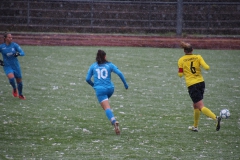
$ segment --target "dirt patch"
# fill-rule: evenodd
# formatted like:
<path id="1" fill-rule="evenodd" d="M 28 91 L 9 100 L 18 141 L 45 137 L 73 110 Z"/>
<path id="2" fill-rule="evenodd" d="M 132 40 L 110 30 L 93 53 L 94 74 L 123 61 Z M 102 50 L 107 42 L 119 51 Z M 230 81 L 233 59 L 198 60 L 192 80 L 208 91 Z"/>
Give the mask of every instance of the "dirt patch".
<path id="1" fill-rule="evenodd" d="M 240 38 L 218 37 L 187 37 L 183 38 L 175 37 L 148 36 L 137 36 L 101 34 L 26 34 L 28 33 L 22 34 L 14 33 L 13 35 L 14 41 L 22 45 L 26 45 L 49 46 L 117 46 L 140 47 L 148 47 L 171 48 L 179 48 L 180 41 L 184 41 L 190 43 L 194 48 L 199 49 L 240 49 Z"/>

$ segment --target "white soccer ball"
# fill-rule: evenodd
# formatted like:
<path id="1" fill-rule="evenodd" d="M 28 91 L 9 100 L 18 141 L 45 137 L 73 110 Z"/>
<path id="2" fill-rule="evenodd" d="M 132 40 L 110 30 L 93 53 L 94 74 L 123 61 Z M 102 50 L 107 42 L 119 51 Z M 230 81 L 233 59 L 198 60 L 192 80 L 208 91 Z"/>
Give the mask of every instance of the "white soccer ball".
<path id="1" fill-rule="evenodd" d="M 230 111 L 227 109 L 222 109 L 220 112 L 220 117 L 224 119 L 226 119 L 230 117 Z"/>

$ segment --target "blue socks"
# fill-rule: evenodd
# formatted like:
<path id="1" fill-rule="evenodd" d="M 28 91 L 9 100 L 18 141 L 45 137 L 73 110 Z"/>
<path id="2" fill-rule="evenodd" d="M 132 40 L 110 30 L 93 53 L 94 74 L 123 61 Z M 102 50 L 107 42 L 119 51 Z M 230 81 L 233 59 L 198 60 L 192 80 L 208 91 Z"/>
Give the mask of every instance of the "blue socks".
<path id="1" fill-rule="evenodd" d="M 17 82 L 18 88 L 19 95 L 22 95 L 22 90 L 23 86 L 22 82 L 18 83 Z"/>
<path id="2" fill-rule="evenodd" d="M 17 86 L 19 95 L 22 95 L 22 90 L 23 86 L 22 82 L 18 83 L 17 82 Z M 16 89 L 15 79 L 14 78 L 10 78 L 9 81 L 9 82 L 14 90 Z"/>
<path id="3" fill-rule="evenodd" d="M 110 120 L 112 124 L 115 124 L 116 120 L 112 111 L 110 110 L 112 109 L 106 109 L 105 112 L 108 119 L 109 120 Z"/>
<path id="4" fill-rule="evenodd" d="M 9 82 L 14 90 L 15 88 L 16 90 L 15 79 L 14 78 L 10 78 L 9 81 Z"/>

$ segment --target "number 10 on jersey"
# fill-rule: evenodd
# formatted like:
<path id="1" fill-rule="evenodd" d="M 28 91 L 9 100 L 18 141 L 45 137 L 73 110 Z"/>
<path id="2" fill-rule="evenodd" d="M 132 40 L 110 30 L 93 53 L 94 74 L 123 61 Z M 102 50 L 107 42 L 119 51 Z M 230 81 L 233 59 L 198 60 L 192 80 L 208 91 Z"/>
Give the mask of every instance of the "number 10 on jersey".
<path id="1" fill-rule="evenodd" d="M 96 71 L 98 75 L 98 79 L 106 79 L 108 76 L 108 72 L 106 68 L 99 68 L 97 69 L 96 70 Z"/>

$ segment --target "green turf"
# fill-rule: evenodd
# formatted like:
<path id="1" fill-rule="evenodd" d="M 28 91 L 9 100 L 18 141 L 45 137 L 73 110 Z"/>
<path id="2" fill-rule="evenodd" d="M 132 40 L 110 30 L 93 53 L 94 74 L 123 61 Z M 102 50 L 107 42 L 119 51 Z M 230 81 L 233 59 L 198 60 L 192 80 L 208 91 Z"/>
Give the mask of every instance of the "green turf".
<path id="1" fill-rule="evenodd" d="M 240 113 L 239 109 L 240 99 L 240 57 L 239 50 L 194 50 L 195 53 L 200 53 L 210 66 L 210 71 L 202 71 L 206 84 L 206 88 L 204 101 L 205 105 L 218 115 L 221 109 L 226 108 L 230 110 L 231 118 L 222 121 L 222 127 L 219 132 L 215 132 L 215 122 L 202 114 L 198 133 L 192 132 L 187 129 L 193 122 L 193 112 L 184 79 L 177 76 L 177 61 L 183 54 L 183 49 L 104 47 L 54 47 L 32 46 L 21 46 L 26 53 L 26 57 L 19 57 L 23 74 L 24 90 L 27 100 L 23 101 L 12 97 L 11 88 L 1 68 L 0 76 L 0 159 L 53 160 L 59 159 L 68 160 L 119 160 L 126 159 L 131 160 L 170 159 L 175 160 L 212 159 L 216 160 L 239 159 L 240 155 Z M 121 126 L 121 135 L 117 136 L 97 101 L 93 90 L 85 81 L 86 72 L 95 59 L 95 55 L 98 49 L 106 50 L 108 60 L 116 64 L 124 74 L 129 85 L 129 89 L 125 90 L 123 84 L 115 74 L 112 78 L 115 84 L 115 94 L 110 98 L 110 103 L 116 117 L 119 121 Z"/>

